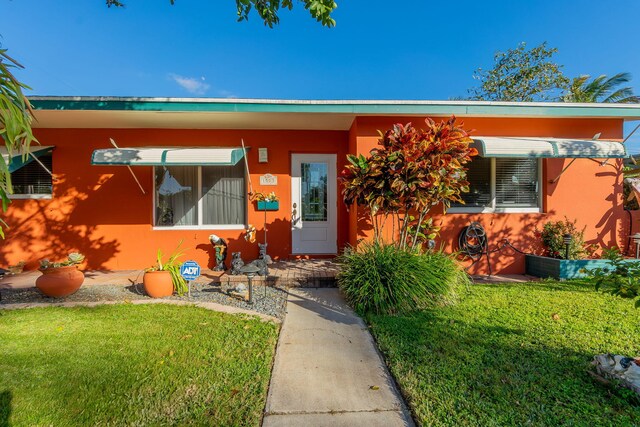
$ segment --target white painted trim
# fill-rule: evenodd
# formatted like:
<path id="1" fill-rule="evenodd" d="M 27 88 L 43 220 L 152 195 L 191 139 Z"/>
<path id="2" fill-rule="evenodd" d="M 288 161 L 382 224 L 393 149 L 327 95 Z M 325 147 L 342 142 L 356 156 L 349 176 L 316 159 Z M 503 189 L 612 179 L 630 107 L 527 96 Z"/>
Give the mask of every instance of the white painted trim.
<path id="1" fill-rule="evenodd" d="M 474 207 L 452 207 L 447 210 L 447 214 L 466 214 L 479 213 L 483 214 L 500 213 L 542 213 L 542 209 L 533 207 L 531 208 L 492 208 L 488 207 L 484 208 Z"/>
<path id="2" fill-rule="evenodd" d="M 243 230 L 247 227 L 242 224 L 220 224 L 218 225 L 212 225 L 190 226 L 153 226 L 152 230 L 164 231 L 177 230 L 213 230 L 211 231 L 220 230 Z"/>
<path id="3" fill-rule="evenodd" d="M 197 170 L 197 189 L 198 187 L 197 194 L 197 218 L 198 226 L 202 226 L 203 213 L 202 180 L 202 168 L 200 165 Z"/>
<path id="4" fill-rule="evenodd" d="M 31 199 L 40 200 L 48 200 L 53 199 L 53 195 L 51 194 L 11 194 L 13 195 L 8 195 L 8 198 L 14 200 L 27 200 Z"/>

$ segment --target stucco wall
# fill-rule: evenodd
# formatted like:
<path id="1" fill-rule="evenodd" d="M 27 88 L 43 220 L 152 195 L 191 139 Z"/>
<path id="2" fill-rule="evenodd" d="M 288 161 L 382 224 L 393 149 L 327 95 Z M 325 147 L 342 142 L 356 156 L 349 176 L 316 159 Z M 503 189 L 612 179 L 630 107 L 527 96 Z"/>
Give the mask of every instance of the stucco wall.
<path id="1" fill-rule="evenodd" d="M 254 190 L 272 191 L 274 187 L 259 187 L 259 176 L 268 172 L 278 177 L 278 185 L 275 189 L 281 199 L 280 211 L 268 213 L 269 253 L 275 257 L 289 257 L 291 253 L 290 153 L 338 153 L 338 174 L 343 167 L 347 152 L 366 153 L 377 144 L 378 128 L 383 130 L 398 122 L 422 125 L 422 118 L 361 117 L 356 120 L 349 131 L 262 131 L 127 129 L 37 129 L 36 134 L 43 145 L 55 145 L 53 172 L 57 179 L 52 200 L 15 200 L 3 217 L 9 225 L 6 239 L 0 247 L 0 266 L 28 260 L 28 268 L 35 268 L 40 258 L 61 258 L 71 251 L 79 251 L 87 255 L 87 269 L 141 269 L 152 264 L 158 247 L 169 253 L 181 239 L 188 257 L 208 266 L 213 264 L 212 249 L 207 239 L 213 232 L 228 240 L 232 251 L 242 251 L 244 259 L 252 259 L 258 254 L 256 245 L 245 242 L 242 230 L 152 230 L 152 167 L 134 167 L 147 193 L 143 195 L 125 167 L 91 166 L 90 161 L 92 150 L 110 147 L 108 138 L 114 138 L 120 146 L 239 146 L 241 137 L 250 148 L 248 158 Z M 622 208 L 622 192 L 619 160 L 604 165 L 589 159 L 577 159 L 556 184 L 549 184 L 570 160 L 548 159 L 543 162 L 543 212 L 532 214 L 432 214 L 443 227 L 438 243 L 450 251 L 456 249 L 459 231 L 472 220 L 478 221 L 487 229 L 492 248 L 505 238 L 524 251 L 540 250 L 536 231 L 547 220 L 564 218 L 577 219 L 579 227 L 584 227 L 587 240 L 600 246 L 625 245 L 628 232 L 628 217 Z M 622 121 L 615 119 L 541 119 L 467 118 L 462 121 L 475 135 L 496 136 L 535 136 L 589 138 L 599 132 L 604 139 L 622 139 Z M 348 211 L 338 194 L 338 248 L 371 236 L 371 230 L 364 212 L 354 207 Z M 494 273 L 523 273 L 524 257 L 506 250 L 490 257 Z M 262 241 L 263 214 L 249 204 L 247 221 L 258 228 L 258 241 Z M 269 164 L 258 163 L 258 147 L 269 149 Z M 486 273 L 488 269 L 484 259 L 470 273 Z"/>
<path id="2" fill-rule="evenodd" d="M 35 268 L 39 259 L 65 257 L 69 251 L 80 251 L 87 256 L 87 269 L 140 269 L 152 265 L 158 247 L 168 254 L 183 239 L 187 257 L 210 267 L 213 262 L 212 249 L 207 236 L 214 233 L 228 240 L 231 251 L 242 251 L 245 261 L 257 257 L 257 246 L 246 242 L 241 230 L 152 230 L 153 203 L 152 194 L 153 176 L 152 167 L 133 167 L 147 193 L 143 195 L 125 166 L 91 166 L 90 160 L 93 149 L 110 147 L 109 138 L 113 138 L 121 147 L 158 146 L 240 146 L 241 137 L 251 149 L 248 154 L 251 177 L 255 191 L 276 191 L 281 200 L 279 212 L 267 212 L 269 252 L 273 257 L 287 257 L 291 254 L 290 209 L 290 153 L 338 153 L 339 162 L 345 158 L 348 144 L 348 132 L 307 131 L 262 131 L 106 129 L 37 129 L 36 134 L 42 145 L 54 145 L 53 171 L 56 178 L 53 200 L 14 200 L 3 217 L 9 226 L 5 240 L 0 248 L 0 265 L 12 264 L 21 260 L 29 261 L 28 268 Z M 348 239 L 347 208 L 339 202 L 338 215 L 338 245 L 342 248 Z M 248 222 L 256 226 L 258 242 L 263 242 L 264 212 L 257 212 L 253 204 L 248 205 Z M 270 173 L 278 177 L 278 187 L 259 186 L 259 175 Z M 268 147 L 269 163 L 258 163 L 258 147 Z"/>
<path id="3" fill-rule="evenodd" d="M 536 233 L 546 221 L 565 218 L 577 219 L 579 228 L 585 227 L 585 240 L 600 246 L 625 245 L 628 232 L 628 217 L 622 207 L 622 191 L 621 160 L 611 160 L 605 165 L 591 159 L 578 159 L 565 172 L 555 185 L 548 182 L 559 175 L 571 159 L 545 159 L 543 163 L 543 189 L 542 196 L 543 208 L 541 213 L 496 213 L 474 214 L 450 213 L 442 215 L 437 210 L 433 212 L 436 223 L 441 224 L 442 230 L 437 240 L 438 247 L 442 246 L 448 251 L 456 251 L 459 232 L 472 221 L 478 221 L 484 226 L 488 234 L 490 247 L 494 248 L 506 238 L 517 248 L 526 252 L 541 252 L 540 240 Z M 601 139 L 622 139 L 622 120 L 604 119 L 532 119 L 466 118 L 461 120 L 467 130 L 473 130 L 472 135 L 491 136 L 526 136 L 578 138 L 587 139 L 598 133 L 602 133 Z M 423 126 L 422 120 L 413 118 L 396 119 L 367 117 L 357 119 L 356 151 L 365 154 L 376 145 L 378 137 L 377 129 L 386 129 L 396 122 L 406 123 L 411 121 L 416 126 Z M 517 274 L 524 272 L 524 256 L 509 249 L 490 255 L 491 266 L 494 273 Z M 468 271 L 474 274 L 488 274 L 487 261 L 483 259 Z M 361 226 L 355 240 L 351 236 L 350 243 L 355 245 L 359 239 L 368 238 L 371 234 L 370 227 Z M 361 209 L 360 220 L 366 217 Z"/>

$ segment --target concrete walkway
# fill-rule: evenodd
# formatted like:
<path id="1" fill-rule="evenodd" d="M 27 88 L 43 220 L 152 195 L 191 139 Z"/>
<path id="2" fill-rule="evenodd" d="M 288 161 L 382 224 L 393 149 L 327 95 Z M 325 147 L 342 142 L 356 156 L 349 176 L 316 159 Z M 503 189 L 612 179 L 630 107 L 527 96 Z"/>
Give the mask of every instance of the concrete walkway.
<path id="1" fill-rule="evenodd" d="M 413 426 L 413 422 L 377 349 L 363 321 L 350 310 L 337 289 L 291 289 L 288 300 L 287 315 L 281 331 L 267 401 L 263 426 L 368 426 Z"/>

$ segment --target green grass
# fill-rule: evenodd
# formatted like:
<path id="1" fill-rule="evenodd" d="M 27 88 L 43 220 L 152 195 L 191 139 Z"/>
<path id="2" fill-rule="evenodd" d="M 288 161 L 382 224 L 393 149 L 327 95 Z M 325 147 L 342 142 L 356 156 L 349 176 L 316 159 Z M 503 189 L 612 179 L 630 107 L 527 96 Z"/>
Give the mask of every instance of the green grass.
<path id="1" fill-rule="evenodd" d="M 595 292 L 592 284 L 544 282 L 540 283 L 493 285 L 473 285 L 470 292 L 456 305 L 423 310 L 412 315 L 394 317 L 369 315 L 367 319 L 392 372 L 398 381 L 418 422 L 426 426 L 635 426 L 640 425 L 640 406 L 635 398 L 626 393 L 612 391 L 594 382 L 586 372 L 594 354 L 609 352 L 636 356 L 640 349 L 640 312 L 630 301 Z"/>
<path id="2" fill-rule="evenodd" d="M 164 305 L 136 305 L 125 304 L 83 308 L 46 308 L 6 311 L 0 311 L 0 426 L 50 426 L 203 425 L 259 425 L 264 405 L 278 330 L 277 325 L 249 318 L 218 313 L 199 308 Z"/>

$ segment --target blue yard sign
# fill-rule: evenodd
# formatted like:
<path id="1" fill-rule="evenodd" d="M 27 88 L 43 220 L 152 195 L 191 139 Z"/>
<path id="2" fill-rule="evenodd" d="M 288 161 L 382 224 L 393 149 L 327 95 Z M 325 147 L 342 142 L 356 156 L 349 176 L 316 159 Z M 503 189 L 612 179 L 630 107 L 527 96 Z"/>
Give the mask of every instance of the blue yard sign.
<path id="1" fill-rule="evenodd" d="M 191 281 L 196 279 L 200 274 L 201 269 L 199 265 L 194 261 L 187 261 L 182 264 L 180 269 L 180 273 L 183 278 L 187 281 Z"/>

